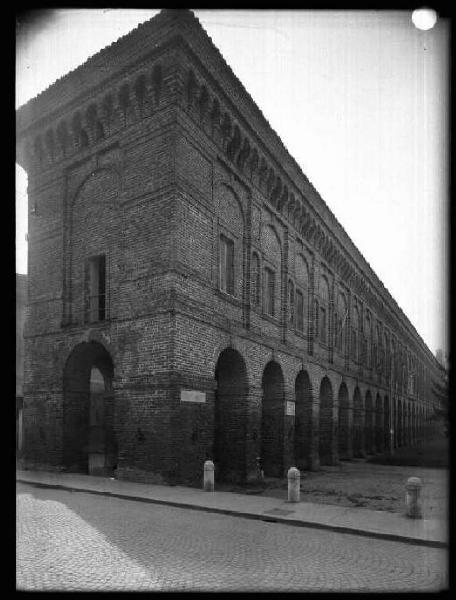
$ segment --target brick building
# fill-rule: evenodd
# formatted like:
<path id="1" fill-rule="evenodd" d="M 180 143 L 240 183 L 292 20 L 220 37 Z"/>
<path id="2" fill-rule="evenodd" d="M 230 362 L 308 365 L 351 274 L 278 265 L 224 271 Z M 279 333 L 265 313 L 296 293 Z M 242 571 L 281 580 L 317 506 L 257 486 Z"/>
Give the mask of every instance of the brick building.
<path id="1" fill-rule="evenodd" d="M 218 479 L 239 480 L 256 476 L 259 455 L 266 475 L 280 476 L 293 464 L 305 470 L 401 445 L 416 444 L 426 434 L 432 409 L 431 381 L 439 376 L 436 359 L 291 156 L 191 12 L 165 10 L 63 77 L 17 111 L 18 162 L 29 174 L 29 308 L 25 334 L 24 457 L 26 467 L 118 474 L 119 478 L 149 481 L 199 481 L 206 456 L 215 459 Z"/>
<path id="2" fill-rule="evenodd" d="M 22 451 L 23 429 L 23 390 L 24 368 L 24 341 L 23 337 L 26 314 L 27 296 L 27 276 L 23 274 L 16 274 L 16 449 L 19 457 Z"/>

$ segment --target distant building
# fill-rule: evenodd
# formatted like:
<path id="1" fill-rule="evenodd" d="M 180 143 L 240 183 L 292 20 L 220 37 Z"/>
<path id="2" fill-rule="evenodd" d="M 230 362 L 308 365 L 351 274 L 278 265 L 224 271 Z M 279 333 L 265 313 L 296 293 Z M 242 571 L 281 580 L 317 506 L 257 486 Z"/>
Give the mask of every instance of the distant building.
<path id="1" fill-rule="evenodd" d="M 426 434 L 432 409 L 431 379 L 439 374 L 436 359 L 291 156 L 191 12 L 165 10 L 66 75 L 18 110 L 18 162 L 27 171 L 29 186 L 29 314 L 25 331 L 24 456 L 28 468 L 65 469 L 146 481 L 200 481 L 203 462 L 208 456 L 215 459 L 218 479 L 245 480 L 258 474 L 257 456 L 267 476 L 282 476 L 291 464 L 306 469 L 417 442 Z"/>
<path id="2" fill-rule="evenodd" d="M 20 452 L 22 448 L 22 426 L 23 392 L 24 368 L 24 343 L 23 334 L 26 315 L 27 293 L 27 276 L 22 274 L 16 274 L 16 429 L 17 451 Z"/>

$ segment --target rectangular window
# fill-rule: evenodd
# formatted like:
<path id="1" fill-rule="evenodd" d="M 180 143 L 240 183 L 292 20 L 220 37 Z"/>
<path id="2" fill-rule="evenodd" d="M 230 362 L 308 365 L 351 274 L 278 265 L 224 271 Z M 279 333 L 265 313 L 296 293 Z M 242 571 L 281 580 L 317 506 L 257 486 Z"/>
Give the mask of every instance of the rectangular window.
<path id="1" fill-rule="evenodd" d="M 314 306 L 315 326 L 315 338 L 318 338 L 320 332 L 319 329 L 319 305 L 317 300 L 315 300 L 314 302 Z"/>
<path id="2" fill-rule="evenodd" d="M 221 290 L 229 294 L 234 295 L 234 242 L 221 234 L 220 243 L 220 286 Z"/>
<path id="3" fill-rule="evenodd" d="M 296 327 L 299 332 L 304 332 L 304 311 L 303 294 L 297 290 L 296 293 Z"/>
<path id="4" fill-rule="evenodd" d="M 289 323 L 292 328 L 294 324 L 294 312 L 295 308 L 294 303 L 294 290 L 292 282 L 289 282 Z"/>
<path id="5" fill-rule="evenodd" d="M 93 322 L 105 320 L 106 316 L 106 264 L 105 255 L 88 258 L 87 265 L 87 271 L 86 275 L 87 281 L 87 297 L 86 308 L 87 306 L 86 321 Z"/>
<path id="6" fill-rule="evenodd" d="M 326 311 L 324 307 L 320 307 L 320 338 L 322 343 L 326 343 L 327 342 L 326 333 Z"/>
<path id="7" fill-rule="evenodd" d="M 351 342 L 352 350 L 352 356 L 354 361 L 357 361 L 357 332 L 355 328 L 352 328 Z"/>
<path id="8" fill-rule="evenodd" d="M 275 306 L 274 307 L 275 287 L 275 272 L 268 268 L 265 268 L 265 313 L 274 316 Z"/>

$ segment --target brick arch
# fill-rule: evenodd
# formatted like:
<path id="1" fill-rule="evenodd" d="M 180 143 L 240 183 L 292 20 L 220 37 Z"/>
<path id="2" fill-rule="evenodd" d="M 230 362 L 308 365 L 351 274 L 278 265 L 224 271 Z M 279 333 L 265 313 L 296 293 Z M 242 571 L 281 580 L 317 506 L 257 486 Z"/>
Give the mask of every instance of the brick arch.
<path id="1" fill-rule="evenodd" d="M 215 193 L 219 204 L 219 216 L 226 219 L 224 220 L 231 225 L 230 229 L 235 229 L 239 234 L 239 224 L 244 229 L 245 223 L 245 211 L 241 200 L 232 186 L 225 182 L 221 181 L 217 185 Z M 239 216 L 235 215 L 238 210 Z"/>
<path id="2" fill-rule="evenodd" d="M 237 352 L 243 359 L 246 369 L 247 384 L 248 386 L 252 385 L 255 379 L 252 375 L 256 370 L 249 360 L 249 355 L 234 336 L 228 342 L 228 335 L 223 339 L 221 339 L 219 343 L 214 346 L 210 356 L 210 364 L 208 364 L 208 370 L 215 373 L 217 362 L 221 354 L 226 350 L 231 350 Z"/>
<path id="3" fill-rule="evenodd" d="M 227 348 L 219 354 L 215 369 L 215 377 L 217 381 L 217 387 L 215 395 L 215 410 L 214 421 L 215 425 L 214 438 L 214 459 L 217 470 L 217 476 L 220 480 L 231 481 L 244 481 L 246 477 L 246 435 L 248 386 L 247 369 L 244 359 L 241 353 L 231 348 Z"/>
<path id="4" fill-rule="evenodd" d="M 115 366 L 111 356 L 103 345 L 95 340 L 76 344 L 67 358 L 63 371 L 63 448 L 64 464 L 68 470 L 102 475 L 111 474 L 117 461 L 117 444 L 115 432 L 114 394 L 113 385 Z M 104 381 L 104 389 L 92 389 L 91 381 L 94 370 L 100 372 Z"/>
<path id="5" fill-rule="evenodd" d="M 294 450 L 295 462 L 298 469 L 302 469 L 309 468 L 311 463 L 312 418 L 313 393 L 311 380 L 307 371 L 301 369 L 296 376 L 294 388 L 295 400 L 295 441 Z"/>
<path id="6" fill-rule="evenodd" d="M 282 477 L 284 466 L 283 448 L 284 430 L 284 405 L 285 399 L 284 378 L 281 366 L 273 360 L 267 363 L 264 369 L 262 377 L 262 387 L 263 395 L 262 399 L 261 456 L 265 476 Z"/>
<path id="7" fill-rule="evenodd" d="M 105 172 L 111 174 L 115 175 L 117 179 L 118 191 L 117 196 L 121 190 L 121 176 L 119 170 L 111 166 L 108 167 L 101 167 L 96 169 L 83 178 L 81 182 L 80 182 L 70 200 L 70 207 L 71 213 L 74 209 L 74 205 L 80 198 L 84 191 L 84 189 L 91 181 L 94 177 Z"/>
<path id="8" fill-rule="evenodd" d="M 334 426 L 333 415 L 334 400 L 333 395 L 333 387 L 329 378 L 326 375 L 321 381 L 319 393 L 319 403 L 320 407 L 319 414 L 319 449 L 320 465 L 327 465 L 333 464 L 335 456 L 337 452 Z"/>
<path id="9" fill-rule="evenodd" d="M 338 395 L 338 450 L 340 458 L 351 458 L 351 439 L 350 410 L 349 393 L 345 381 L 340 384 Z"/>
<path id="10" fill-rule="evenodd" d="M 118 201 L 120 190 L 120 178 L 116 170 L 109 168 L 103 168 L 95 171 L 81 183 L 72 199 L 67 226 L 68 269 L 67 274 L 69 299 L 72 304 L 73 315 L 78 322 L 84 319 L 86 284 L 85 278 L 86 262 L 88 257 L 102 254 L 106 254 L 106 276 L 107 280 L 116 273 L 120 267 L 121 259 L 118 241 L 121 229 Z M 115 290 L 111 290 L 111 294 L 115 294 Z M 77 245 L 73 240 L 77 238 Z"/>

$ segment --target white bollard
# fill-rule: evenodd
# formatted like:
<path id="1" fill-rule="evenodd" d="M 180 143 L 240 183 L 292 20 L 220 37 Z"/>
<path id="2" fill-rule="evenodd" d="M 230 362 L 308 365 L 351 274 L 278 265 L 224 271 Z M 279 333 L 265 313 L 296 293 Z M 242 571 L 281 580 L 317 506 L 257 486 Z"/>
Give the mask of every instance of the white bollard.
<path id="1" fill-rule="evenodd" d="M 421 495 L 422 483 L 419 477 L 411 477 L 407 480 L 406 487 L 406 515 L 411 518 L 422 518 L 422 512 Z"/>
<path id="2" fill-rule="evenodd" d="M 288 502 L 300 502 L 300 471 L 295 467 L 291 467 L 288 471 L 287 475 L 288 479 Z"/>
<path id="3" fill-rule="evenodd" d="M 204 481 L 203 486 L 205 491 L 214 491 L 214 469 L 215 471 L 214 463 L 210 460 L 206 460 L 204 464 Z"/>

